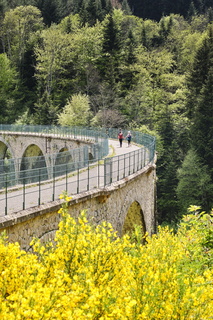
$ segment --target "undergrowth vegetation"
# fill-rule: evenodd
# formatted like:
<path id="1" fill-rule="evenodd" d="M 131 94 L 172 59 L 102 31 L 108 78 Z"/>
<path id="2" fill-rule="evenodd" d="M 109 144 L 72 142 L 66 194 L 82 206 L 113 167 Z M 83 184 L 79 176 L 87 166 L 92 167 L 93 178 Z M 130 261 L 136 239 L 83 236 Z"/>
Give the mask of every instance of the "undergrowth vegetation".
<path id="1" fill-rule="evenodd" d="M 119 239 L 109 223 L 104 222 L 100 225 L 95 226 L 89 223 L 83 211 L 76 222 L 67 212 L 67 201 L 59 212 L 62 218 L 54 241 L 44 245 L 38 240 L 32 240 L 33 252 L 26 252 L 21 250 L 18 244 L 10 244 L 2 237 L 0 245 L 0 320 L 27 319 L 47 319 L 56 320 L 67 319 L 74 320 L 98 319 L 102 320 L 113 319 L 117 320 L 130 319 L 150 320 L 165 319 L 194 319 L 204 320 L 211 319 L 213 312 L 213 272 L 212 268 L 213 256 L 213 218 L 211 214 L 199 213 L 199 208 L 191 207 L 191 212 L 183 218 L 176 233 L 167 227 L 159 228 L 158 233 L 151 237 L 147 235 L 143 236 L 137 226 L 132 237 L 126 235 Z M 145 245 L 141 244 L 145 236 Z"/>

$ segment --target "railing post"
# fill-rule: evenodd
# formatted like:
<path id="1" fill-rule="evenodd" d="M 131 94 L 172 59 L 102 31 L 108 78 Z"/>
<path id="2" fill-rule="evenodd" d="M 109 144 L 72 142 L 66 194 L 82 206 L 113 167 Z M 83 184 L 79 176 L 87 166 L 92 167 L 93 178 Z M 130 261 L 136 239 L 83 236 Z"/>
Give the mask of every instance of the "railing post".
<path id="1" fill-rule="evenodd" d="M 53 168 L 53 190 L 52 197 L 52 201 L 54 201 L 55 197 L 55 165 Z"/>
<path id="2" fill-rule="evenodd" d="M 66 162 L 66 192 L 68 192 L 68 167 Z"/>
<path id="3" fill-rule="evenodd" d="M 88 170 L 87 181 L 88 179 L 87 184 L 87 192 L 89 189 L 89 184 L 90 186 L 89 179 L 90 178 L 89 171 L 89 159 L 88 162 Z"/>
<path id="4" fill-rule="evenodd" d="M 125 153 L 124 155 L 124 169 L 123 178 L 125 178 L 125 172 L 126 160 L 125 162 L 126 158 L 125 160 Z"/>
<path id="5" fill-rule="evenodd" d="M 7 179 L 7 174 L 5 174 L 5 215 L 7 215 L 7 197 L 8 189 L 7 191 L 8 185 L 7 186 L 8 183 L 8 179 L 7 181 L 8 177 Z"/>
<path id="6" fill-rule="evenodd" d="M 104 188 L 106 185 L 106 159 L 104 159 Z"/>
<path id="7" fill-rule="evenodd" d="M 100 185 L 100 170 L 99 157 L 98 159 L 98 189 Z"/>
<path id="8" fill-rule="evenodd" d="M 110 183 L 112 183 L 112 159 L 114 158 L 110 158 Z"/>
<path id="9" fill-rule="evenodd" d="M 129 176 L 130 174 L 130 163 L 131 157 L 131 153 L 129 153 Z"/>
<path id="10" fill-rule="evenodd" d="M 146 148 L 144 148 L 144 166 L 143 164 L 144 168 L 146 164 Z"/>
<path id="11" fill-rule="evenodd" d="M 138 150 L 138 154 L 137 167 L 137 172 L 139 169 L 140 163 L 139 165 L 140 159 L 140 149 Z"/>
<path id="12" fill-rule="evenodd" d="M 23 181 L 23 210 L 25 210 L 25 171 L 24 169 L 23 174 L 24 174 Z"/>
<path id="13" fill-rule="evenodd" d="M 77 194 L 79 194 L 79 164 L 78 162 L 77 176 Z"/>
<path id="14" fill-rule="evenodd" d="M 117 168 L 118 166 L 117 171 L 117 181 L 119 181 L 119 179 L 120 173 L 119 175 L 120 167 L 119 157 L 118 155 L 118 159 L 117 162 L 118 160 L 118 164 Z"/>
<path id="15" fill-rule="evenodd" d="M 40 202 L 41 196 L 41 170 L 39 167 L 39 194 L 38 201 L 38 205 L 40 205 L 41 201 Z"/>
<path id="16" fill-rule="evenodd" d="M 133 169 L 133 173 L 135 173 L 135 152 L 134 150 L 134 154 L 133 163 L 134 161 Z"/>

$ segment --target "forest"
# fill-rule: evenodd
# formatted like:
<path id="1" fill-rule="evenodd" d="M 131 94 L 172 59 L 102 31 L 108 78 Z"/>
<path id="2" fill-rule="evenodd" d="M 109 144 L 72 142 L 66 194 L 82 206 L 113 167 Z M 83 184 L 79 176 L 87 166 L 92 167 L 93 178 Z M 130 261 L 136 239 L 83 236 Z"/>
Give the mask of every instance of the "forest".
<path id="1" fill-rule="evenodd" d="M 158 156 L 157 167 L 157 207 L 159 224 L 165 223 L 176 224 L 190 205 L 198 205 L 208 212 L 213 206 L 213 44 L 213 0 L 173 1 L 122 0 L 122 2 L 107 0 L 0 0 L 0 123 L 32 124 L 116 128 L 120 127 L 156 135 Z"/>

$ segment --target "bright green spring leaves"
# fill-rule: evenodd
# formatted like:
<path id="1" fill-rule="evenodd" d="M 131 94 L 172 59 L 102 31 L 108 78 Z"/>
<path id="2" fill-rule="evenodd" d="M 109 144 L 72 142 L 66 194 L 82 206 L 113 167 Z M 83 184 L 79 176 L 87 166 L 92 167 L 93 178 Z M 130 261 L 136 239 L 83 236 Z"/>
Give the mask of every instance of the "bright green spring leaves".
<path id="1" fill-rule="evenodd" d="M 191 214 L 185 217 L 180 226 L 178 233 L 174 235 L 168 228 L 160 228 L 158 235 L 146 238 L 146 244 L 133 243 L 127 235 L 119 239 L 108 222 L 95 227 L 89 224 L 83 212 L 77 221 L 67 215 L 66 205 L 60 211 L 62 217 L 56 237 L 56 241 L 45 246 L 35 241 L 34 248 L 36 254 L 22 252 L 16 244 L 5 244 L 1 240 L 0 249 L 0 320 L 26 319 L 77 320 L 98 319 L 103 320 L 112 319 L 116 320 L 125 319 L 155 320 L 160 319 L 188 319 L 210 319 L 213 312 L 213 273 L 212 266 L 213 228 L 211 215 L 201 214 Z"/>

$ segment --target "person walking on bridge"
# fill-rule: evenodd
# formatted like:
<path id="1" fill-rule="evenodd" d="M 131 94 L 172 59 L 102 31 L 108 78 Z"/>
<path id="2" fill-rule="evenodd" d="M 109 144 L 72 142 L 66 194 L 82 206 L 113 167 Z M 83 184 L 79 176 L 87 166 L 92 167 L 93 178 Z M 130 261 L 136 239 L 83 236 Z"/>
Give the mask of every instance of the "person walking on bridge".
<path id="1" fill-rule="evenodd" d="M 124 137 L 121 129 L 120 129 L 118 134 L 119 144 L 120 142 L 120 147 L 122 147 L 122 144 Z"/>
<path id="2" fill-rule="evenodd" d="M 129 130 L 128 133 L 126 137 L 128 143 L 128 147 L 132 146 L 131 145 L 131 133 Z"/>

